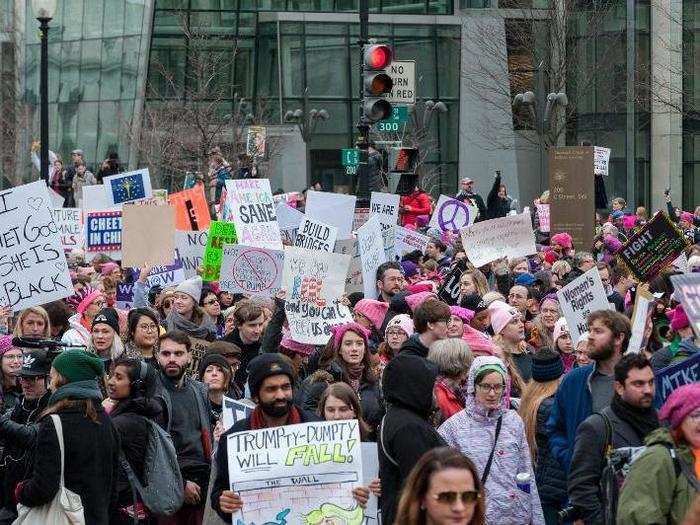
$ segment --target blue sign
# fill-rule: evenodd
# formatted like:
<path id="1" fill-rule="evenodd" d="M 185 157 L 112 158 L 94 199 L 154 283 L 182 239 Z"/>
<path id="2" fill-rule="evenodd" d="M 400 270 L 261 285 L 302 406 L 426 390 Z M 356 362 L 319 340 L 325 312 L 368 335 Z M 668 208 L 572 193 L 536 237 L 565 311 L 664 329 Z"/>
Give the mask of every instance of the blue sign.
<path id="1" fill-rule="evenodd" d="M 86 251 L 103 253 L 110 252 L 117 252 L 121 250 L 122 220 L 122 211 L 109 211 L 107 212 L 92 212 L 88 213 L 86 221 Z"/>
<path id="2" fill-rule="evenodd" d="M 682 361 L 662 369 L 655 374 L 656 382 L 656 395 L 654 404 L 658 408 L 660 408 L 673 391 L 681 386 L 694 383 L 700 381 L 700 352 L 699 352 Z"/>

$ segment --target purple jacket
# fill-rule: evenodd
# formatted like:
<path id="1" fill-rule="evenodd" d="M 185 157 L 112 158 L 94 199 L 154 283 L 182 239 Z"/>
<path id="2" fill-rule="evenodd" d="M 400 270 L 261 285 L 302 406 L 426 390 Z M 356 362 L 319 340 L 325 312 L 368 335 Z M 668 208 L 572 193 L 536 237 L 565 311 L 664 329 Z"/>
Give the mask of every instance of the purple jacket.
<path id="1" fill-rule="evenodd" d="M 505 367 L 499 358 L 490 356 L 478 356 L 474 361 L 468 375 L 466 404 L 464 409 L 450 418 L 438 428 L 438 432 L 450 446 L 457 448 L 474 462 L 479 473 L 483 473 L 493 445 L 497 418 L 502 415 L 502 425 L 489 475 L 485 483 L 486 505 L 486 521 L 488 525 L 541 525 L 545 524 L 530 457 L 530 453 L 525 434 L 523 422 L 517 412 L 503 407 L 489 412 L 481 405 L 476 402 L 474 382 L 476 370 L 485 364 L 498 364 Z M 516 474 L 527 471 L 530 475 L 530 495 L 516 487 Z"/>

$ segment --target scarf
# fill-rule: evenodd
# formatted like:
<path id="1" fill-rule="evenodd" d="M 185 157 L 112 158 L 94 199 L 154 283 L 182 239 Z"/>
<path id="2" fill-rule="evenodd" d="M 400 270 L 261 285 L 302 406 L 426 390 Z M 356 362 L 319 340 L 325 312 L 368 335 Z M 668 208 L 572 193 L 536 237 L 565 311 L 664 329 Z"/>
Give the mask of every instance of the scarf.
<path id="1" fill-rule="evenodd" d="M 631 426 L 641 441 L 653 430 L 659 427 L 659 422 L 657 412 L 653 407 L 645 408 L 636 407 L 626 402 L 616 393 L 615 393 L 610 406 L 614 414 Z"/>
<path id="2" fill-rule="evenodd" d="M 260 407 L 256 407 L 250 417 L 250 430 L 257 430 L 265 428 L 268 428 L 262 409 Z M 302 422 L 300 412 L 296 406 L 292 405 L 289 411 L 286 425 L 298 424 Z"/>
<path id="3" fill-rule="evenodd" d="M 216 328 L 208 315 L 203 315 L 202 320 L 199 325 L 185 318 L 173 310 L 172 310 L 166 321 L 168 331 L 175 329 L 185 331 L 189 336 L 201 339 L 212 339 L 216 334 Z"/>
<path id="4" fill-rule="evenodd" d="M 50 397 L 48 403 L 49 406 L 65 399 L 78 400 L 93 400 L 101 402 L 103 398 L 97 379 L 93 379 L 69 383 L 58 388 Z"/>
<path id="5" fill-rule="evenodd" d="M 362 377 L 365 367 L 364 363 L 352 364 L 353 365 L 344 362 L 345 367 L 347 371 L 350 385 L 356 393 L 360 391 L 359 390 L 361 385 L 360 381 Z"/>

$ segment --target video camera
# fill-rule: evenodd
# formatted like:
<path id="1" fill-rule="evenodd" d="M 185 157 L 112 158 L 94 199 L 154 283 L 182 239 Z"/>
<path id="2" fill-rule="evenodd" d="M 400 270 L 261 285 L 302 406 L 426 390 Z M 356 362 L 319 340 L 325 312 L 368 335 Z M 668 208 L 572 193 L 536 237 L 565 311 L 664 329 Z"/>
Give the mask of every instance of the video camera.
<path id="1" fill-rule="evenodd" d="M 51 361 L 65 349 L 73 349 L 73 348 L 85 350 L 88 348 L 83 345 L 75 345 L 54 340 L 20 336 L 15 336 L 12 340 L 12 344 L 14 347 L 33 350 L 38 349 L 46 351 L 47 355 Z"/>

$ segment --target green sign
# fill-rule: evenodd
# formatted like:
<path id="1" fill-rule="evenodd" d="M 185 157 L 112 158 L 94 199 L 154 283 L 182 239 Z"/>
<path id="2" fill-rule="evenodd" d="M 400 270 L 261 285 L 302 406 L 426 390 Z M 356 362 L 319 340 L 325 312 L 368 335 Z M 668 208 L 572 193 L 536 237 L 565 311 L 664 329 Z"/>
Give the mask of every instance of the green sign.
<path id="1" fill-rule="evenodd" d="M 376 132 L 398 132 L 402 124 L 408 121 L 408 106 L 393 106 L 391 117 L 385 120 L 380 121 L 376 123 Z"/>
<path id="2" fill-rule="evenodd" d="M 360 164 L 360 150 L 355 148 L 351 148 L 347 149 L 341 149 L 341 157 L 342 165 L 347 166 L 356 166 Z"/>
<path id="3" fill-rule="evenodd" d="M 346 174 L 349 175 L 355 175 L 357 172 L 357 165 L 349 165 L 347 166 L 346 167 Z"/>
<path id="4" fill-rule="evenodd" d="M 203 257 L 203 267 L 204 271 L 202 277 L 204 282 L 216 281 L 219 279 L 220 269 L 223 256 L 223 244 L 237 244 L 237 238 L 234 224 L 221 221 L 212 221 L 210 224 L 207 242 Z"/>

